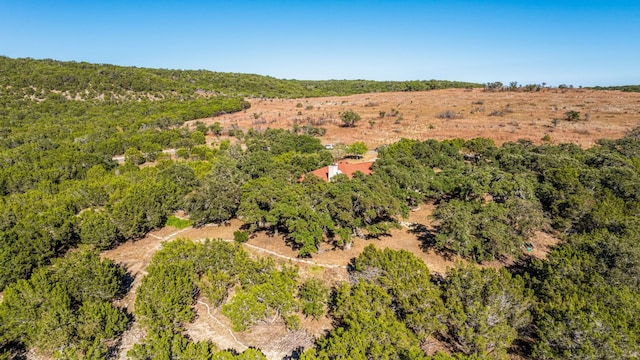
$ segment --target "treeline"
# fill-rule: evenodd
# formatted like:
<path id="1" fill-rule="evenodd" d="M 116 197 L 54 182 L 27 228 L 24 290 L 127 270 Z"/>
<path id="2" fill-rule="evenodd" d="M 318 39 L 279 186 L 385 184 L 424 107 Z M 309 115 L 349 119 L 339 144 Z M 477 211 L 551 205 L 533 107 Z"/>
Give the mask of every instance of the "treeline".
<path id="1" fill-rule="evenodd" d="M 400 91 L 420 91 L 449 88 L 469 88 L 482 86 L 474 83 L 438 80 L 406 81 L 333 80 L 321 81 L 284 80 L 266 76 L 247 74 L 214 72 L 203 70 L 175 70 L 126 67 L 103 64 L 93 64 L 81 62 L 64 62 L 52 60 L 14 59 L 0 56 L 0 83 L 10 85 L 10 88 L 0 90 L 27 97 L 40 98 L 48 96 L 51 91 L 71 97 L 88 100 L 97 99 L 113 99 L 111 100 L 154 98 L 159 99 L 176 98 L 194 98 L 200 94 L 239 97 L 293 98 L 349 95 L 362 93 Z"/>
<path id="2" fill-rule="evenodd" d="M 220 111 L 229 112 L 242 110 L 242 101 L 238 99 L 217 98 L 213 99 L 199 99 L 185 103 L 174 101 L 154 101 L 132 102 L 125 104 L 90 104 L 82 101 L 46 100 L 41 102 L 15 101 L 2 110 L 4 136 L 0 140 L 2 154 L 5 159 L 0 165 L 1 194 L 21 193 L 34 188 L 43 181 L 58 182 L 62 180 L 81 179 L 86 175 L 86 171 L 96 164 L 111 170 L 116 164 L 111 160 L 113 156 L 123 154 L 129 149 L 139 151 L 146 160 L 154 161 L 164 148 L 190 148 L 204 143 L 204 136 L 195 136 L 192 131 L 179 127 L 184 121 L 195 118 L 214 116 Z"/>
<path id="3" fill-rule="evenodd" d="M 299 136 L 283 130 L 269 130 L 261 134 L 249 132 L 246 136 L 246 151 L 239 145 L 230 146 L 228 141 L 223 141 L 219 146 L 212 148 L 205 145 L 192 146 L 186 159 L 175 161 L 167 159 L 158 162 L 156 166 L 139 168 L 134 159 L 127 157 L 123 166 L 117 167 L 98 164 L 92 166 L 79 178 L 52 180 L 39 179 L 32 189 L 3 196 L 0 205 L 1 233 L 0 258 L 5 265 L 0 271 L 0 284 L 1 288 L 18 279 L 28 277 L 32 270 L 80 243 L 91 245 L 98 249 L 107 249 L 120 242 L 141 237 L 152 229 L 163 226 L 170 214 L 179 209 L 188 211 L 197 226 L 212 222 L 223 222 L 235 216 L 240 205 L 244 184 L 252 178 L 259 179 L 268 175 L 270 181 L 281 183 L 294 182 L 302 174 L 330 163 L 331 156 L 315 137 Z M 82 161 L 82 157 L 74 157 L 74 161 Z M 245 198 L 249 201 L 250 188 Z"/>
<path id="4" fill-rule="evenodd" d="M 604 87 L 600 86 L 592 87 L 592 89 L 599 90 L 617 90 L 625 92 L 640 92 L 640 85 L 625 85 L 623 86 L 610 86 Z"/>
<path id="5" fill-rule="evenodd" d="M 195 152 L 205 143 L 204 134 L 180 126 L 185 120 L 243 109 L 243 100 L 236 98 L 203 98 L 185 102 L 179 100 L 145 101 L 132 101 L 120 104 L 98 103 L 56 97 L 39 101 L 3 94 L 0 99 L 4 103 L 1 109 L 0 166 L 0 259 L 5 265 L 0 270 L 0 289 L 15 280 L 27 277 L 35 267 L 47 264 L 50 258 L 60 255 L 79 242 L 95 243 L 100 248 L 108 247 L 119 240 L 138 237 L 153 228 L 164 224 L 165 215 L 179 206 L 173 199 L 182 199 L 180 182 L 169 178 L 161 179 L 143 172 L 142 179 L 136 177 L 137 165 L 147 161 L 154 161 L 163 158 L 162 149 L 172 147 L 188 149 Z M 118 170 L 112 156 L 125 153 L 128 165 Z"/>

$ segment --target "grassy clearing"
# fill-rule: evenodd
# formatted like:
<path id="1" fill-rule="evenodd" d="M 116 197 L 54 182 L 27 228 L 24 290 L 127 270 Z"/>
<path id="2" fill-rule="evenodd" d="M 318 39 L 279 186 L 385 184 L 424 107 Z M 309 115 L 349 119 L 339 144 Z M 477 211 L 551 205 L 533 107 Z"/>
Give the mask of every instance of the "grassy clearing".
<path id="1" fill-rule="evenodd" d="M 171 226 L 179 229 L 183 229 L 193 225 L 192 221 L 178 218 L 179 217 L 173 216 L 169 216 L 167 219 L 165 226 Z"/>

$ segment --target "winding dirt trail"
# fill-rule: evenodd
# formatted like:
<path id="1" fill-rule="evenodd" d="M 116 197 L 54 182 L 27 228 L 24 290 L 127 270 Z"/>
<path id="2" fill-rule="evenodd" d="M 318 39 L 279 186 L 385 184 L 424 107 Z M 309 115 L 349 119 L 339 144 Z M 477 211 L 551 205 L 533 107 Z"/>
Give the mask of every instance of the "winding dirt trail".
<path id="1" fill-rule="evenodd" d="M 161 250 L 163 242 L 172 241 L 179 238 L 188 238 L 194 241 L 204 241 L 208 239 L 221 239 L 228 242 L 232 242 L 233 232 L 239 229 L 242 224 L 239 220 L 232 220 L 230 226 L 207 226 L 200 228 L 189 227 L 181 230 L 172 227 L 168 227 L 148 233 L 144 238 L 124 243 L 113 249 L 103 252 L 102 256 L 124 266 L 133 278 L 130 289 L 124 297 L 116 301 L 116 305 L 133 313 L 137 290 L 156 251 Z M 256 346 L 255 336 L 243 336 L 248 339 L 240 339 L 232 330 L 226 318 L 218 316 L 218 309 L 213 309 L 205 302 L 199 299 L 194 306 L 197 316 L 194 322 L 185 326 L 187 334 L 195 340 L 211 340 L 220 349 L 232 349 L 241 353 L 250 346 Z M 286 255 L 256 245 L 245 243 L 245 249 L 256 254 L 265 254 L 292 263 L 296 263 L 328 269 L 340 269 L 346 273 L 346 265 L 330 264 L 321 263 Z M 141 342 L 146 334 L 140 324 L 134 320 L 133 325 L 123 334 L 117 353 L 117 358 L 124 360 L 128 351 L 137 343 Z M 282 358 L 282 354 L 290 349 L 275 352 L 272 348 L 270 358 Z M 280 331 L 266 331 L 281 338 L 286 338 L 287 333 Z M 269 341 L 274 342 L 272 337 Z"/>
<path id="2" fill-rule="evenodd" d="M 449 267 L 454 267 L 456 259 L 446 259 L 432 251 L 423 249 L 418 235 L 408 230 L 416 223 L 431 228 L 432 222 L 430 216 L 435 206 L 431 205 L 425 205 L 411 213 L 409 218 L 401 223 L 403 229 L 392 229 L 390 236 L 374 240 L 355 239 L 352 248 L 348 250 L 334 249 L 328 244 L 322 244 L 320 253 L 314 255 L 312 259 L 302 259 L 297 257 L 297 252 L 286 245 L 283 236 L 269 236 L 264 233 L 258 233 L 242 246 L 252 256 L 261 257 L 268 256 L 281 263 L 298 265 L 301 279 L 312 277 L 319 278 L 329 285 L 334 285 L 348 280 L 347 266 L 353 258 L 357 257 L 367 245 L 373 244 L 378 248 L 387 248 L 410 251 L 423 260 L 432 272 L 444 274 Z M 194 340 L 211 340 L 220 350 L 231 349 L 241 352 L 250 346 L 259 347 L 269 359 L 281 359 L 289 355 L 300 346 L 307 347 L 313 345 L 313 339 L 332 327 L 331 320 L 327 318 L 320 321 L 312 321 L 302 318 L 302 330 L 293 332 L 287 330 L 282 322 L 268 323 L 256 326 L 249 331 L 241 333 L 234 332 L 228 319 L 219 313 L 220 308 L 213 308 L 202 299 L 197 299 L 194 305 L 196 319 L 191 323 L 185 325 L 186 334 Z M 133 278 L 131 287 L 125 297 L 117 301 L 116 305 L 133 312 L 137 289 L 155 252 L 161 249 L 163 242 L 172 241 L 178 238 L 187 238 L 200 243 L 208 239 L 221 239 L 228 242 L 233 242 L 233 232 L 239 230 L 242 225 L 241 221 L 234 219 L 226 226 L 209 225 L 199 228 L 189 227 L 181 230 L 171 227 L 167 227 L 151 232 L 139 240 L 125 243 L 111 250 L 103 252 L 102 256 L 126 267 Z M 117 359 L 126 359 L 126 353 L 146 336 L 144 330 L 135 320 L 131 327 L 124 333 L 118 351 Z M 540 252 L 539 257 L 543 257 L 556 240 L 548 236 L 537 239 L 542 243 L 536 243 L 536 251 Z M 497 263 L 488 266 L 505 266 Z"/>
<path id="3" fill-rule="evenodd" d="M 179 230 L 169 227 L 148 233 L 145 237 L 139 240 L 126 242 L 113 249 L 103 252 L 100 256 L 110 259 L 116 263 L 124 266 L 133 278 L 133 281 L 126 295 L 115 302 L 116 306 L 123 308 L 132 313 L 134 309 L 135 300 L 137 289 L 140 286 L 141 280 L 146 274 L 146 269 L 156 251 L 160 249 L 163 242 L 173 240 L 188 229 Z M 127 358 L 126 354 L 134 345 L 142 340 L 146 334 L 144 330 L 135 319 L 130 328 L 125 331 L 121 339 L 118 349 L 117 359 L 125 360 Z"/>
<path id="4" fill-rule="evenodd" d="M 239 352 L 246 350 L 249 346 L 242 342 L 227 325 L 217 317 L 217 309 L 212 310 L 206 302 L 197 299 L 195 307 L 197 317 L 194 322 L 185 325 L 186 331 L 192 339 L 196 341 L 209 340 L 216 344 L 219 349 L 233 349 Z"/>

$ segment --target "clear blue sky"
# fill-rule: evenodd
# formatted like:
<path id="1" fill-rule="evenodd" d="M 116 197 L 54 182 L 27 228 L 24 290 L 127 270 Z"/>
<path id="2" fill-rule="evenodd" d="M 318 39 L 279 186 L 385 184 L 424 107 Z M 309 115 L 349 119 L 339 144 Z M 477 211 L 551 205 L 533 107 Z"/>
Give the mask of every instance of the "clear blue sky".
<path id="1" fill-rule="evenodd" d="M 640 0 L 472 1 L 453 0 L 429 1 L 210 1 L 62 0 L 56 1 L 0 0 L 0 55 L 16 58 L 25 57 L 172 69 L 203 69 L 215 71 L 251 73 L 290 79 L 453 80 L 481 82 L 569 84 L 576 86 L 640 84 Z"/>

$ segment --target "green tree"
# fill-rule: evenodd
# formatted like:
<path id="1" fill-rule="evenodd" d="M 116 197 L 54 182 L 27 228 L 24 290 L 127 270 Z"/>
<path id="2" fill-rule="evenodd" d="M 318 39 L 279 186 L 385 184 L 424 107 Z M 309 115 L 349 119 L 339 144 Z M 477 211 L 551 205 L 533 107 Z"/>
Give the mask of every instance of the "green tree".
<path id="1" fill-rule="evenodd" d="M 192 143 L 201 145 L 206 143 L 206 138 L 204 134 L 204 133 L 199 130 L 195 130 L 197 131 L 192 132 L 190 136 L 190 139 L 194 142 Z"/>
<path id="2" fill-rule="evenodd" d="M 117 228 L 110 219 L 109 214 L 105 211 L 96 211 L 93 209 L 88 209 L 80 214 L 79 229 L 80 243 L 93 245 L 100 250 L 108 249 L 122 239 L 122 237 Z"/>
<path id="3" fill-rule="evenodd" d="M 286 185 L 285 181 L 276 180 L 266 177 L 262 177 L 257 179 L 247 181 L 242 187 L 242 193 L 240 206 L 238 210 L 238 214 L 242 220 L 251 225 L 254 229 L 264 229 L 274 224 L 276 219 L 271 215 L 271 211 L 282 196 L 282 192 Z"/>
<path id="4" fill-rule="evenodd" d="M 333 223 L 328 213 L 321 211 L 316 211 L 310 198 L 305 194 L 303 188 L 297 184 L 286 187 L 282 194 L 282 198 L 274 206 L 270 214 L 275 221 L 273 225 L 277 228 L 285 230 L 287 235 L 287 239 L 291 241 L 294 247 L 299 250 L 299 256 L 310 256 L 317 251 L 319 243 L 322 242 L 325 234 L 333 229 Z"/>
<path id="5" fill-rule="evenodd" d="M 187 359 L 191 360 L 204 359 L 226 359 L 226 354 L 216 353 L 216 346 L 207 341 L 194 342 L 182 334 L 176 334 L 169 332 L 153 333 L 147 335 L 142 343 L 136 343 L 133 347 L 127 354 L 128 358 L 139 360 L 154 359 L 161 359 L 165 360 L 174 359 Z M 232 355 L 230 358 L 235 359 Z"/>
<path id="6" fill-rule="evenodd" d="M 125 162 L 131 164 L 136 165 L 140 165 L 144 163 L 145 161 L 145 157 L 143 153 L 139 150 L 137 148 L 131 147 L 126 150 L 124 155 L 125 159 Z"/>
<path id="7" fill-rule="evenodd" d="M 338 322 L 337 326 L 325 336 L 317 340 L 317 345 L 315 351 L 315 358 L 322 359 L 414 359 L 426 359 L 424 352 L 419 348 L 417 339 L 413 333 L 404 326 L 396 317 L 393 311 L 392 299 L 380 286 L 360 281 L 352 287 L 345 284 L 339 287 L 336 292 L 332 313 Z M 308 352 L 305 356 L 313 356 Z"/>
<path id="8" fill-rule="evenodd" d="M 128 320 L 127 316 L 107 302 L 84 302 L 78 310 L 77 328 L 76 332 L 78 337 L 84 342 L 91 343 L 96 340 L 109 340 L 116 339 L 125 329 Z"/>
<path id="9" fill-rule="evenodd" d="M 429 270 L 423 261 L 408 251 L 402 250 L 398 251 L 389 249 L 378 250 L 372 245 L 368 245 L 364 250 L 354 261 L 354 271 L 353 276 L 357 279 L 363 279 L 374 283 L 382 287 L 392 297 L 397 317 L 405 323 L 407 327 L 423 338 L 428 337 L 439 331 L 445 330 L 442 316 L 445 312 L 440 295 L 440 290 L 431 282 Z"/>
<path id="10" fill-rule="evenodd" d="M 317 320 L 325 313 L 325 308 L 329 292 L 320 280 L 316 279 L 307 279 L 300 287 L 298 297 L 300 298 L 302 311 L 305 316 L 310 316 Z"/>
<path id="11" fill-rule="evenodd" d="M 218 137 L 222 134 L 222 130 L 223 130 L 220 123 L 218 122 L 214 122 L 209 128 L 212 134 Z"/>
<path id="12" fill-rule="evenodd" d="M 368 150 L 367 145 L 363 142 L 358 141 L 353 143 L 347 147 L 347 151 L 349 154 L 359 158 L 363 156 Z"/>
<path id="13" fill-rule="evenodd" d="M 443 295 L 445 307 L 448 311 L 446 322 L 447 328 L 442 333 L 457 350 L 465 354 L 484 357 L 505 358 L 507 350 L 518 335 L 518 331 L 525 329 L 531 323 L 531 316 L 529 310 L 533 303 L 532 291 L 525 289 L 523 278 L 517 276 L 513 276 L 505 270 L 481 269 L 472 265 L 463 266 L 459 265 L 448 271 L 443 286 Z"/>
<path id="14" fill-rule="evenodd" d="M 266 275 L 265 281 L 257 284 L 247 284 L 244 289 L 236 294 L 229 303 L 223 305 L 223 314 L 230 319 L 236 331 L 244 331 L 259 321 L 266 320 L 272 322 L 281 317 L 287 319 L 297 308 L 297 303 L 294 296 L 297 285 L 297 268 L 285 268 L 281 271 L 272 271 Z"/>
<path id="15" fill-rule="evenodd" d="M 541 229 L 545 222 L 540 205 L 536 202 L 513 197 L 502 203 L 492 202 L 484 204 L 479 201 L 466 202 L 459 200 L 453 200 L 439 205 L 433 216 L 440 221 L 437 234 L 435 238 L 436 247 L 441 250 L 447 250 L 476 261 L 489 261 L 503 255 L 518 255 L 523 245 L 537 230 Z"/>
<path id="16" fill-rule="evenodd" d="M 357 113 L 351 110 L 347 110 L 340 115 L 340 118 L 343 123 L 344 127 L 355 127 L 356 123 L 361 120 L 361 116 Z"/>
<path id="17" fill-rule="evenodd" d="M 232 321 L 234 331 L 244 331 L 259 321 L 263 320 L 267 315 L 268 306 L 265 302 L 259 301 L 256 292 L 245 291 L 235 295 L 230 303 L 223 305 L 223 314 Z"/>
<path id="18" fill-rule="evenodd" d="M 379 236 L 388 232 L 391 227 L 397 225 L 395 217 L 399 214 L 406 214 L 407 212 L 398 199 L 394 197 L 389 188 L 383 184 L 379 178 L 355 175 L 352 180 L 343 175 L 335 176 L 328 186 L 327 193 L 323 201 L 334 225 L 333 233 L 336 244 L 347 248 L 351 247 L 352 236 L 362 235 L 362 230 L 366 230 L 371 236 Z"/>
<path id="19" fill-rule="evenodd" d="M 118 266 L 108 259 L 101 260 L 97 251 L 84 248 L 69 252 L 65 257 L 54 261 L 51 272 L 53 277 L 57 282 L 65 284 L 68 293 L 73 301 L 78 303 L 106 301 L 110 300 L 120 293 L 121 289 L 121 284 L 125 275 L 125 270 Z"/>
<path id="20" fill-rule="evenodd" d="M 243 243 L 248 241 L 249 239 L 249 234 L 245 231 L 237 230 L 239 231 L 234 231 L 233 235 L 234 239 L 235 242 L 239 243 Z"/>
<path id="21" fill-rule="evenodd" d="M 539 300 L 535 313 L 535 324 L 537 338 L 532 356 L 543 359 L 565 359 L 577 357 L 592 359 L 617 358 L 633 358 L 640 350 L 638 338 L 640 322 L 635 314 L 640 310 L 640 299 L 637 275 L 640 258 L 636 241 L 614 235 L 605 230 L 601 230 L 572 237 L 565 243 L 552 250 L 545 261 L 537 260 L 532 263 L 529 272 L 533 277 L 531 284 Z"/>
<path id="22" fill-rule="evenodd" d="M 176 200 L 170 199 L 169 195 L 174 192 L 169 188 L 174 185 L 166 182 L 160 184 L 156 183 L 152 178 L 145 178 L 141 181 L 133 184 L 117 196 L 113 196 L 107 207 L 114 223 L 125 239 L 130 239 L 140 237 L 150 230 L 164 225 L 167 217 L 170 212 L 176 205 Z"/>
<path id="23" fill-rule="evenodd" d="M 221 158 L 214 165 L 212 170 L 200 181 L 200 185 L 190 194 L 185 198 L 186 208 L 189 213 L 191 222 L 192 220 L 196 226 L 201 226 L 207 223 L 214 222 L 219 223 L 230 219 L 234 217 L 240 205 L 242 190 L 243 176 L 235 166 L 234 162 L 227 159 Z"/>
<path id="24" fill-rule="evenodd" d="M 169 182 L 175 185 L 179 194 L 183 196 L 187 194 L 198 184 L 194 170 L 188 164 L 177 162 L 166 162 L 158 165 L 159 171 L 157 175 L 159 182 Z"/>
<path id="25" fill-rule="evenodd" d="M 193 269 L 185 263 L 173 265 L 160 264 L 148 267 L 148 275 L 144 277 L 138 290 L 135 303 L 135 314 L 146 327 L 152 331 L 158 333 L 176 331 L 180 329 L 181 324 L 191 321 L 193 317 L 191 306 L 196 287 L 192 278 Z"/>
<path id="26" fill-rule="evenodd" d="M 57 260 L 49 267 L 42 267 L 36 270 L 28 280 L 21 280 L 8 286 L 5 290 L 3 300 L 0 304 L 0 347 L 6 342 L 10 344 L 20 344 L 39 353 L 50 353 L 57 357 L 77 357 L 104 354 L 109 350 L 106 344 L 113 344 L 125 329 L 128 319 L 122 310 L 116 308 L 110 303 L 121 288 L 124 272 L 108 260 L 101 261 L 97 253 L 82 249 Z"/>
<path id="27" fill-rule="evenodd" d="M 580 119 L 580 112 L 571 110 L 573 111 L 567 111 L 565 114 L 565 120 L 570 121 L 579 121 Z"/>
<path id="28" fill-rule="evenodd" d="M 71 298 L 62 286 L 58 284 L 47 294 L 47 298 L 39 315 L 34 327 L 29 331 L 30 335 L 31 345 L 42 352 L 52 352 L 57 349 L 66 347 L 72 344 L 74 333 L 74 321 L 73 312 L 71 308 Z"/>

